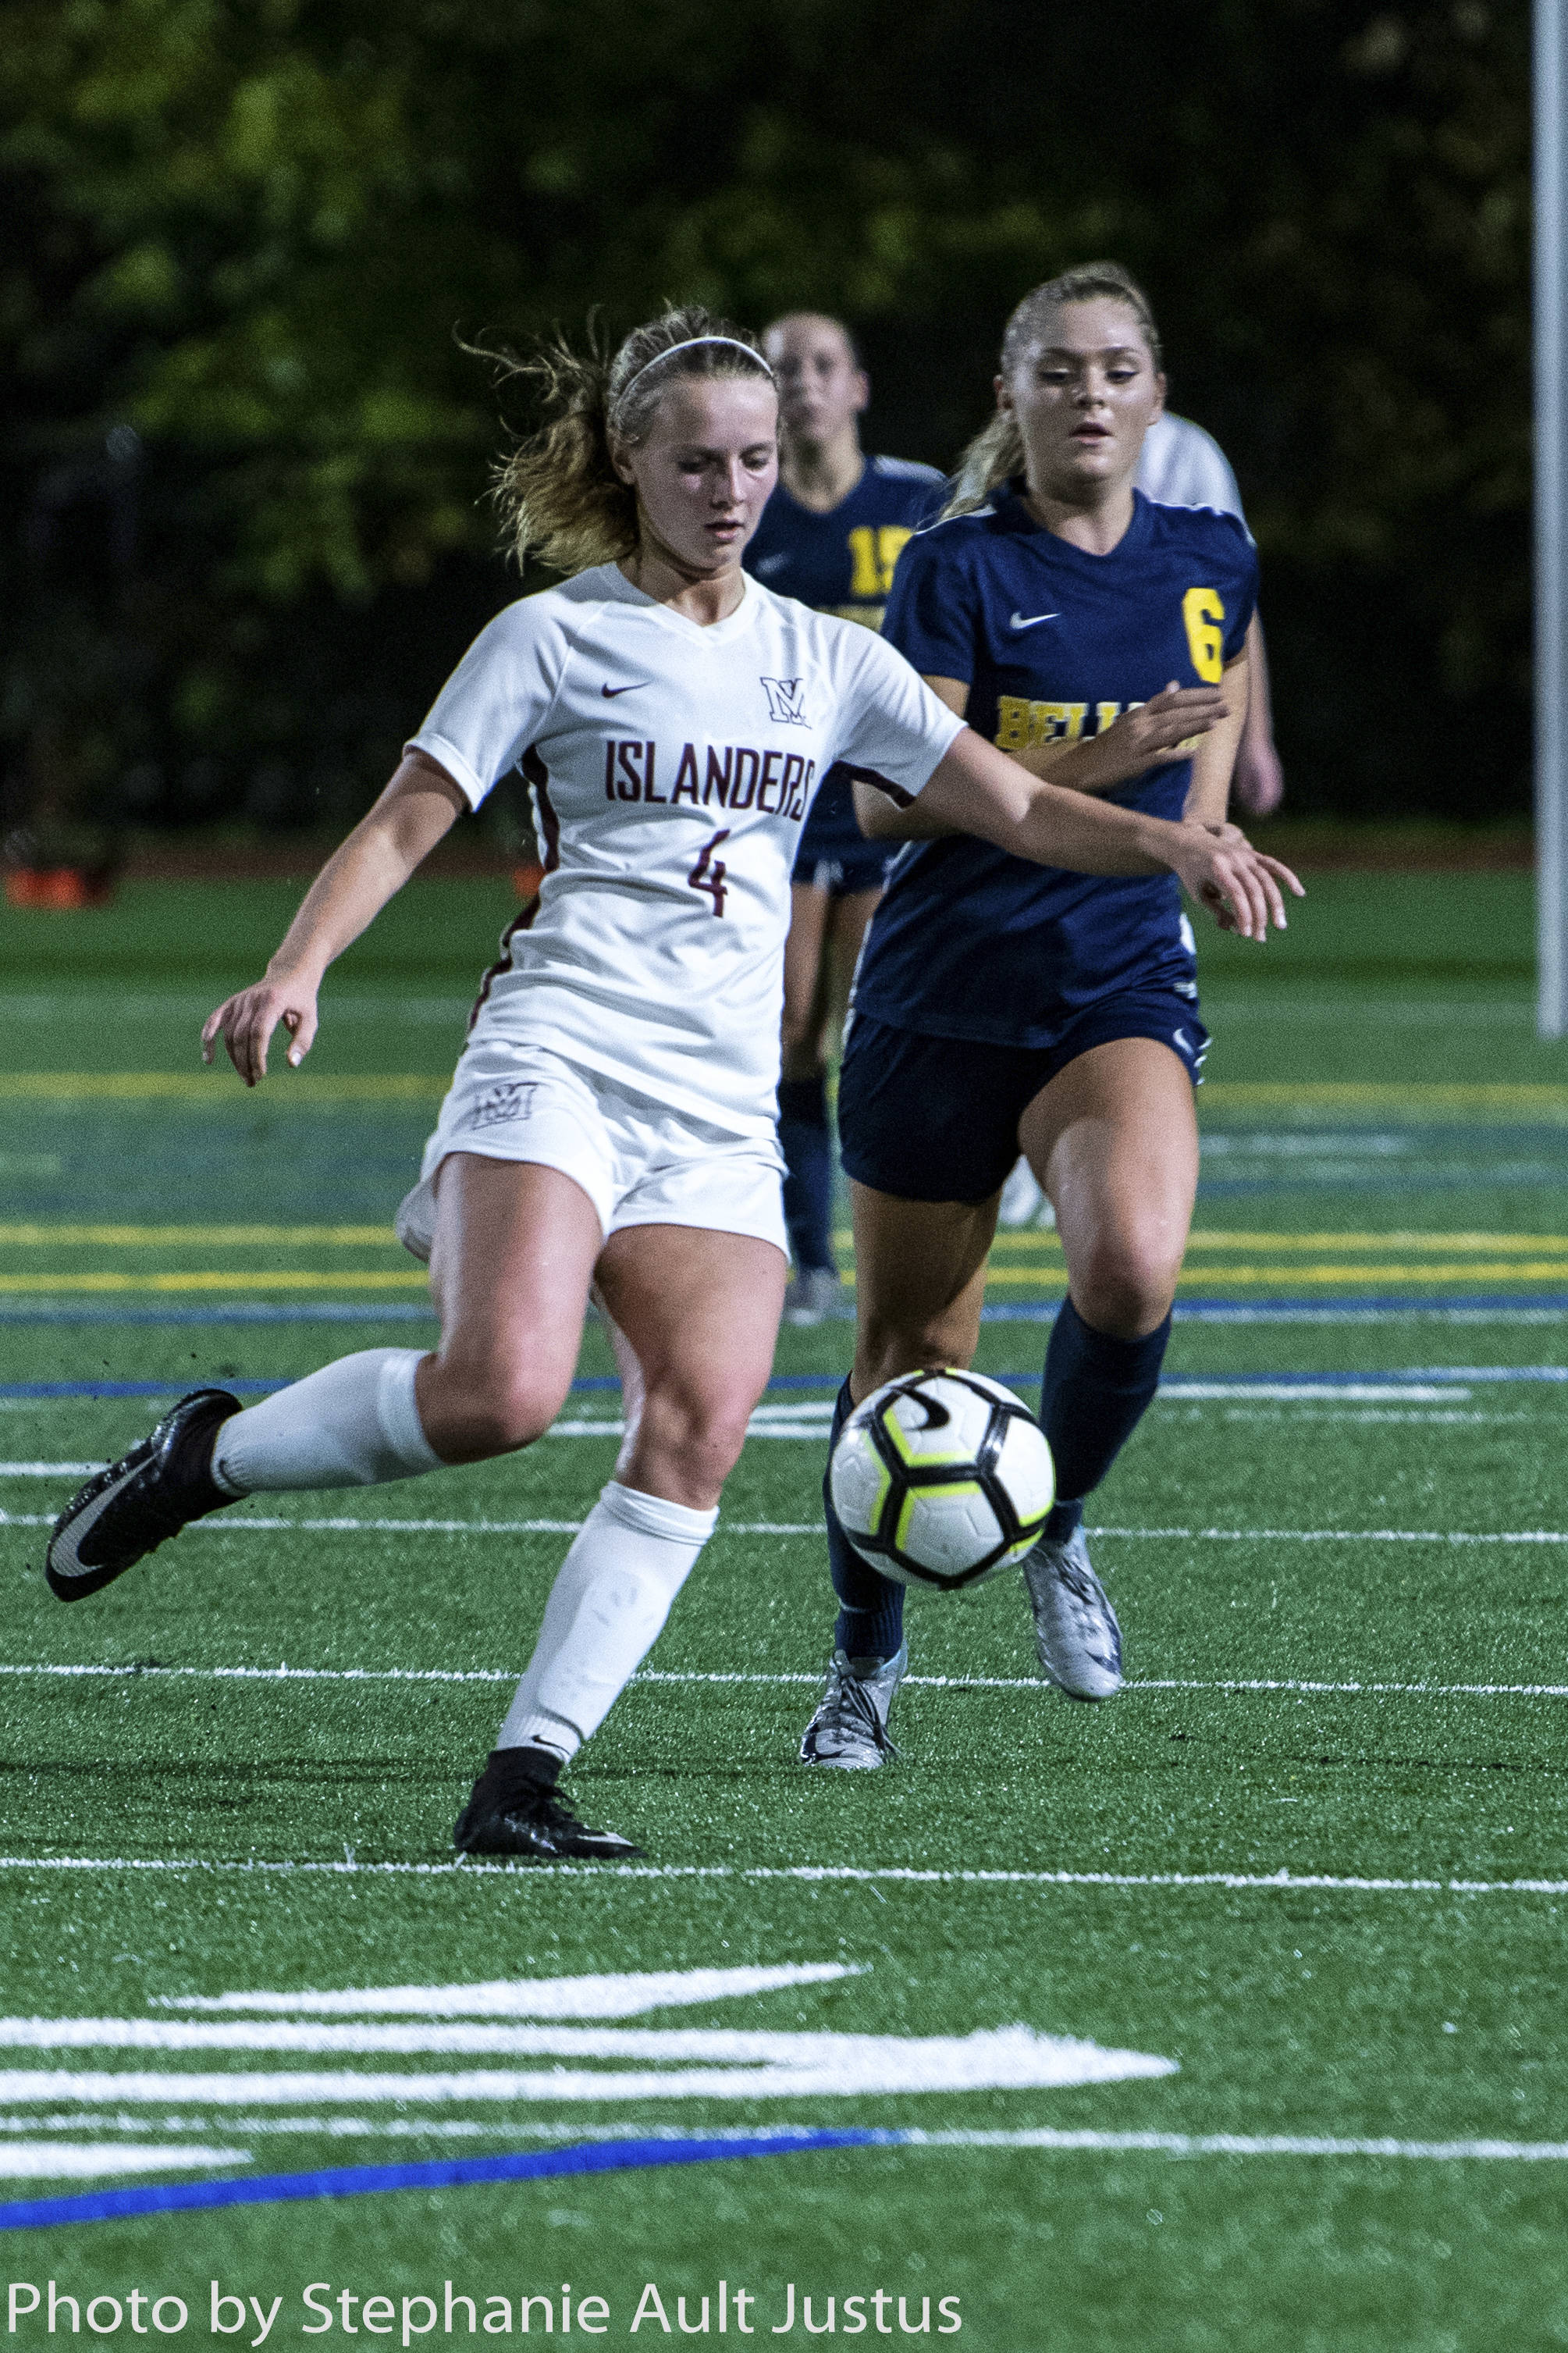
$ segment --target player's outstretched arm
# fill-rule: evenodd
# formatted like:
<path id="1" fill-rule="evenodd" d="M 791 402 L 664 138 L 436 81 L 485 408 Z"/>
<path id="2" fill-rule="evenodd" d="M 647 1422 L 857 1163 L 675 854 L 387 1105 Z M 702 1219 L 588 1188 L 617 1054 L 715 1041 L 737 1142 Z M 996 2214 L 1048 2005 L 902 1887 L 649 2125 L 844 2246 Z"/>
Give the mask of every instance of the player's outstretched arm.
<path id="1" fill-rule="evenodd" d="M 1008 754 L 1029 773 L 1081 793 L 1100 794 L 1114 790 L 1155 768 L 1191 757 L 1221 774 L 1227 784 L 1246 707 L 1246 668 L 1244 656 L 1220 683 L 1182 689 L 1174 681 L 1147 702 L 1125 711 L 1103 732 L 1074 742 L 1056 741 Z"/>
<path id="2" fill-rule="evenodd" d="M 1032 777 L 1013 760 L 967 728 L 960 732 L 910 812 L 940 830 L 968 832 L 1035 862 L 1090 873 L 1131 875 L 1173 871 L 1193 897 L 1210 909 L 1221 925 L 1248 938 L 1266 938 L 1270 921 L 1280 930 L 1287 924 L 1281 885 L 1299 897 L 1305 894 L 1298 879 L 1282 862 L 1259 853 L 1234 826 L 1163 820 Z"/>
<path id="3" fill-rule="evenodd" d="M 317 997 L 321 979 L 332 961 L 357 938 L 468 805 L 465 796 L 443 768 L 420 751 L 406 755 L 374 805 L 327 862 L 310 890 L 261 981 L 228 998 L 210 1015 L 202 1031 L 203 1061 L 210 1063 L 219 1037 L 246 1084 L 254 1086 L 266 1073 L 268 1043 L 280 1021 L 290 1033 L 288 1063 L 297 1068 L 309 1050 L 317 1030 Z"/>

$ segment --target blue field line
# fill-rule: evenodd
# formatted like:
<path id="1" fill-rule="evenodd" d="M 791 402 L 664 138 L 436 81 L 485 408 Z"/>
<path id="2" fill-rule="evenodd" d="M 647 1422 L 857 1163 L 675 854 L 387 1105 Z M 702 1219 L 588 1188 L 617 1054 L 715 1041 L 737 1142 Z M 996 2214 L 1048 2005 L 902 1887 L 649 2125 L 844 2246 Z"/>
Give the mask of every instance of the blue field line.
<path id="1" fill-rule="evenodd" d="M 0 2203 L 0 2229 L 21 2229 L 64 2223 L 124 2219 L 172 2211 L 277 2203 L 385 2191 L 445 2188 L 570 2176 L 897 2143 L 898 2133 L 867 2128 L 822 2129 L 697 2139 L 650 2138 L 579 2144 L 558 2150 L 521 2152 L 485 2158 L 342 2168 L 102 2190 Z"/>
<path id="2" fill-rule="evenodd" d="M 1166 1374 L 1160 1389 L 1179 1398 L 1192 1384 L 1206 1387 L 1220 1379 L 1229 1388 L 1297 1388 L 1313 1391 L 1342 1386 L 1363 1388 L 1402 1388 L 1413 1382 L 1463 1387 L 1483 1384 L 1568 1384 L 1568 1366 L 1439 1366 L 1389 1370 L 1190 1371 Z M 0 1383 L 0 1400 L 157 1398 L 180 1395 L 189 1377 L 184 1375 L 163 1380 L 118 1381 L 110 1379 Z M 767 1386 L 769 1391 L 837 1390 L 844 1377 L 839 1370 L 773 1375 Z M 277 1393 L 297 1377 L 237 1377 L 215 1376 L 202 1386 L 220 1386 L 236 1394 L 261 1397 Z M 571 1385 L 574 1393 L 618 1393 L 622 1385 L 617 1375 L 579 1376 Z M 1001 1371 L 988 1376 L 1007 1385 L 1027 1388 L 1040 1382 L 1039 1370 Z"/>
<path id="3" fill-rule="evenodd" d="M 1516 1312 L 1568 1318 L 1568 1293 L 1423 1293 L 1335 1299 L 1262 1296 L 1248 1299 L 1194 1297 L 1180 1300 L 1173 1309 L 1174 1322 L 1254 1324 L 1281 1319 L 1307 1323 L 1409 1316 L 1447 1319 L 1458 1314 L 1481 1315 Z M 12 1304 L 0 1306 L 0 1325 L 109 1327 L 211 1327 L 306 1324 L 435 1324 L 434 1311 L 422 1303 L 398 1303 L 355 1304 L 330 1302 L 277 1305 L 254 1302 L 208 1307 L 137 1308 Z M 1050 1325 L 1059 1310 L 1059 1300 L 997 1303 L 983 1306 L 982 1322 Z M 853 1308 L 842 1307 L 826 1320 L 849 1324 Z"/>
<path id="4" fill-rule="evenodd" d="M 1393 1316 L 1450 1319 L 1458 1315 L 1479 1316 L 1517 1312 L 1568 1318 L 1568 1293 L 1531 1294 L 1479 1294 L 1458 1292 L 1444 1294 L 1429 1293 L 1335 1299 L 1262 1296 L 1247 1299 L 1192 1297 L 1178 1301 L 1172 1311 L 1173 1323 L 1254 1324 L 1283 1319 L 1301 1323 L 1385 1320 Z M 1055 1321 L 1059 1301 L 991 1304 L 982 1307 L 981 1322 L 1049 1324 Z"/>

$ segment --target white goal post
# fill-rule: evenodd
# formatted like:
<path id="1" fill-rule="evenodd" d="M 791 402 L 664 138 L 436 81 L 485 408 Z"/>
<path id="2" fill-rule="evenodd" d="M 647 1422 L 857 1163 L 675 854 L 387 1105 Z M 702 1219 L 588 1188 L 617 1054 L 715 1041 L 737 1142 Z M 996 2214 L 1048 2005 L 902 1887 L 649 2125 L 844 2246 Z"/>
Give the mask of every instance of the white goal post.
<path id="1" fill-rule="evenodd" d="M 1568 0 L 1535 0 L 1533 22 L 1534 649 L 1535 773 L 1539 1034 L 1556 1039 L 1568 1031 Z"/>

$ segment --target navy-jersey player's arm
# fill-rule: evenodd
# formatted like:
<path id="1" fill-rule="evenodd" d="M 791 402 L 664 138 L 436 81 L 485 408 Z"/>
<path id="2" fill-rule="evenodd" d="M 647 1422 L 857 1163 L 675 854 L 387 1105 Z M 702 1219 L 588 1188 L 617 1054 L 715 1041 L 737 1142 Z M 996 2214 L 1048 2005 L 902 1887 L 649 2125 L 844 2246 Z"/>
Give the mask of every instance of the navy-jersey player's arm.
<path id="1" fill-rule="evenodd" d="M 1171 688 L 1121 716 L 1103 736 L 1004 754 L 1027 773 L 1062 788 L 1090 795 L 1105 794 L 1164 763 L 1192 757 L 1194 777 L 1186 800 L 1185 816 L 1202 822 L 1224 823 L 1230 767 L 1247 710 L 1247 663 L 1245 654 L 1226 669 L 1219 687 Z M 945 822 L 924 793 L 911 807 L 902 810 L 869 786 L 856 784 L 856 818 L 868 839 L 930 839 L 970 828 Z M 929 672 L 924 681 L 958 716 L 966 716 L 969 683 Z"/>
<path id="2" fill-rule="evenodd" d="M 1253 849 L 1239 829 L 1221 822 L 1170 822 L 1136 810 L 1106 807 L 1046 778 L 1036 778 L 967 726 L 956 738 L 913 807 L 906 810 L 863 776 L 856 779 L 857 811 L 862 824 L 874 823 L 890 838 L 920 839 L 952 832 L 971 834 L 1017 858 L 1089 873 L 1133 876 L 1173 871 L 1192 896 L 1209 908 L 1221 926 L 1262 940 L 1271 920 L 1279 929 L 1287 927 L 1280 882 L 1300 897 L 1303 887 L 1287 865 Z M 878 817 L 877 802 L 892 808 L 891 822 Z"/>
<path id="3" fill-rule="evenodd" d="M 1228 784 L 1247 711 L 1248 622 L 1254 610 L 1256 560 L 1243 525 L 1230 523 L 1237 545 L 1227 554 L 1229 621 L 1219 648 L 1224 665 L 1220 676 L 1186 686 L 1173 679 L 1163 692 L 1124 709 L 1111 724 L 1089 737 L 1058 737 L 1024 747 L 1008 745 L 1006 754 L 1031 773 L 1081 793 L 1113 792 L 1162 763 L 1193 758 L 1194 773 L 1186 814 L 1216 822 L 1224 821 Z M 973 550 L 946 533 L 923 537 L 900 556 L 887 618 L 887 633 L 950 708 L 965 717 L 980 650 L 973 640 L 984 606 L 972 582 Z M 918 831 L 903 835 L 888 813 L 878 813 L 858 797 L 857 818 L 870 838 L 935 838 L 933 814 L 923 812 Z"/>

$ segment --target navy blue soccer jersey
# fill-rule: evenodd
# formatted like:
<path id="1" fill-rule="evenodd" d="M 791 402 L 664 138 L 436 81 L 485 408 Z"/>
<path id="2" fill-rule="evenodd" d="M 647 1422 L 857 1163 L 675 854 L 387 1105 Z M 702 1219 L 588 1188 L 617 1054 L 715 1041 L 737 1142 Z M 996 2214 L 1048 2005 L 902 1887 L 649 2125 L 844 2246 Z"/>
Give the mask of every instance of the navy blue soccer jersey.
<path id="1" fill-rule="evenodd" d="M 758 529 L 744 553 L 743 565 L 771 589 L 822 610 L 879 628 L 898 556 L 912 534 L 931 519 L 942 501 L 943 478 L 932 468 L 911 461 L 871 456 L 856 487 L 832 510 L 820 513 L 797 501 L 780 480 L 770 499 Z"/>
<path id="2" fill-rule="evenodd" d="M 1132 523 L 1109 555 L 1091 555 L 1037 524 L 1011 484 L 981 509 L 929 528 L 902 554 L 883 630 L 918 671 L 968 684 L 968 723 L 1005 750 L 1092 735 L 1171 683 L 1217 682 L 1225 664 L 1241 651 L 1257 597 L 1257 554 L 1242 522 L 1213 510 L 1155 506 L 1135 492 Z M 1038 866 L 965 835 L 903 847 L 869 932 L 854 990 L 856 1009 L 906 1031 L 1023 1047 L 1047 1046 L 1071 1014 L 1109 992 L 1168 987 L 1195 997 L 1195 954 L 1173 876 L 1099 878 Z M 1190 760 L 1157 766 L 1105 797 L 1164 818 L 1180 818 L 1191 780 Z"/>

